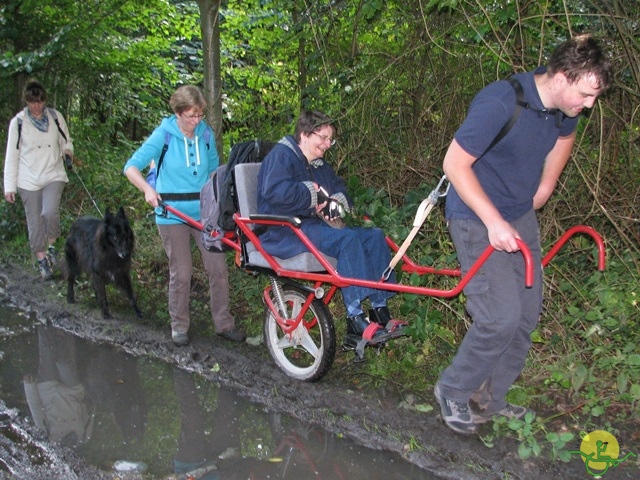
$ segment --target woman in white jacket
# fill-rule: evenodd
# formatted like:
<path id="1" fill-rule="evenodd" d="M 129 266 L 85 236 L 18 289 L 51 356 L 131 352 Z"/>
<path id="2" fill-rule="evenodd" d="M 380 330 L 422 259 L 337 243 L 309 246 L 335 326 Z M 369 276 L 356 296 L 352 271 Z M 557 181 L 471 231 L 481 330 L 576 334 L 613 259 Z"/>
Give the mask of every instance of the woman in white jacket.
<path id="1" fill-rule="evenodd" d="M 46 108 L 47 93 L 41 83 L 36 80 L 29 80 L 26 85 L 23 96 L 27 106 L 10 121 L 5 159 L 4 182 L 4 192 L 6 200 L 11 203 L 15 203 L 16 193 L 20 194 L 25 210 L 30 248 L 36 256 L 41 277 L 45 280 L 53 278 L 52 267 L 57 260 L 54 244 L 61 233 L 60 224 L 60 202 L 64 186 L 68 181 L 63 160 L 63 155 L 73 156 L 73 147 L 65 120 L 59 112 L 51 108 Z"/>

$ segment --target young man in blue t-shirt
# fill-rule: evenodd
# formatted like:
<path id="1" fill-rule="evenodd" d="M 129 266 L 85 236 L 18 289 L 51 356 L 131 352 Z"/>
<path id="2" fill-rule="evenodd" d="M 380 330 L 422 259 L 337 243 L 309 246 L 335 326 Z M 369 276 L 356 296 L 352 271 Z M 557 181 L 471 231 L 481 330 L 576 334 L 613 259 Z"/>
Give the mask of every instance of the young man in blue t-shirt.
<path id="1" fill-rule="evenodd" d="M 493 142 L 516 111 L 517 90 L 505 80 L 492 83 L 479 92 L 472 102 L 466 118 L 456 133 L 444 159 L 443 168 L 452 187 L 446 200 L 446 215 L 462 271 L 466 272 L 490 243 L 496 250 L 464 289 L 467 299 L 467 310 L 473 321 L 450 366 L 443 371 L 434 391 L 445 424 L 457 433 L 474 433 L 478 424 L 489 421 L 495 414 L 522 419 L 529 409 L 506 402 L 505 395 L 523 369 L 530 344 L 530 334 L 536 328 L 542 305 L 542 280 L 539 232 L 535 211 L 544 205 L 554 190 L 556 183 L 570 156 L 575 140 L 578 116 L 584 108 L 591 108 L 600 94 L 612 83 L 611 65 L 596 41 L 587 34 L 569 39 L 554 51 L 547 66 L 513 76 L 521 85 L 524 98 L 512 128 L 497 143 Z M 533 288 L 524 287 L 524 263 L 516 239 L 522 240 L 531 250 L 535 275 Z"/>

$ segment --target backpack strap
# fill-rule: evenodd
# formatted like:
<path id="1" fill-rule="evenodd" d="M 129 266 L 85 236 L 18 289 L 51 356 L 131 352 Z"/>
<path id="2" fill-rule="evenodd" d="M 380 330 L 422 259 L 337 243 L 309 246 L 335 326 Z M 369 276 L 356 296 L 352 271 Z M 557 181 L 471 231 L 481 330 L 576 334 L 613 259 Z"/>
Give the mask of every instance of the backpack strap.
<path id="1" fill-rule="evenodd" d="M 165 136 L 164 143 L 161 153 L 159 157 L 156 169 L 156 174 L 159 174 L 160 168 L 163 162 L 164 157 L 168 149 L 168 146 L 171 139 L 171 135 L 169 132 L 165 132 Z M 208 150 L 210 146 L 211 134 L 211 130 L 207 127 L 204 133 L 203 138 L 205 140 L 207 149 Z"/>
<path id="2" fill-rule="evenodd" d="M 54 121 L 57 127 L 59 133 L 67 143 L 68 140 L 66 135 L 62 129 L 59 122 L 57 115 L 54 109 L 47 107 L 47 111 Z M 17 121 L 18 125 L 18 137 L 16 145 L 16 149 L 19 149 L 20 142 L 22 129 L 22 119 L 18 117 Z"/>
<path id="3" fill-rule="evenodd" d="M 18 136 L 16 146 L 16 150 L 20 149 L 19 148 L 21 136 L 22 128 L 22 119 L 20 118 L 17 119 L 18 127 Z"/>
<path id="4" fill-rule="evenodd" d="M 66 143 L 68 141 L 67 137 L 61 127 L 56 113 L 54 109 L 50 108 L 46 108 L 48 112 L 54 120 L 60 135 L 62 136 Z"/>
<path id="5" fill-rule="evenodd" d="M 158 174 L 159 175 L 161 165 L 162 165 L 165 156 L 168 149 L 169 143 L 171 139 L 171 135 L 169 132 L 165 131 L 165 133 L 164 144 L 160 155 L 158 161 L 156 169 L 156 178 Z"/>
<path id="6" fill-rule="evenodd" d="M 515 124 L 523 108 L 525 109 L 529 108 L 529 104 L 524 101 L 524 93 L 521 85 L 519 81 L 513 77 L 511 77 L 507 80 L 513 89 L 516 95 L 516 104 L 511 117 L 505 124 L 491 143 L 482 154 L 480 157 L 487 153 L 490 150 L 506 136 Z"/>
<path id="7" fill-rule="evenodd" d="M 194 192 L 190 193 L 162 193 L 163 200 L 178 201 L 185 201 L 198 200 L 200 197 L 200 192 Z M 171 138 L 171 134 L 165 131 L 165 135 L 164 144 L 156 166 L 156 180 L 158 177 L 160 172 L 160 168 L 162 164 L 168 148 Z M 211 131 L 209 127 L 207 127 L 202 138 L 206 141 L 207 150 L 210 147 Z"/>

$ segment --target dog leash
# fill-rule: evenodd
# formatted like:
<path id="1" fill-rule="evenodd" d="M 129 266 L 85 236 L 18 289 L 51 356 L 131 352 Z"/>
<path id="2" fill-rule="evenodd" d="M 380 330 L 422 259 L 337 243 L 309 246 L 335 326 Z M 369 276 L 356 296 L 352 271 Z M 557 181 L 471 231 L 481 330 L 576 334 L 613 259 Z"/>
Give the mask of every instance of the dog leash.
<path id="1" fill-rule="evenodd" d="M 385 281 L 388 280 L 394 268 L 405 253 L 417 233 L 433 208 L 437 204 L 438 199 L 447 195 L 450 185 L 449 183 L 443 193 L 439 192 L 446 179 L 446 175 L 443 175 L 436 187 L 429 195 L 426 199 L 424 199 L 418 208 L 414 221 L 412 229 L 400 248 L 393 258 L 388 266 L 383 273 L 381 280 Z"/>
<path id="2" fill-rule="evenodd" d="M 103 213 L 102 213 L 93 197 L 86 186 L 79 174 L 75 168 L 73 168 L 73 163 L 71 158 L 68 154 L 64 154 L 64 161 L 65 165 L 69 170 L 74 171 L 79 180 L 89 197 L 95 207 L 99 213 L 101 217 L 105 218 L 104 217 Z"/>

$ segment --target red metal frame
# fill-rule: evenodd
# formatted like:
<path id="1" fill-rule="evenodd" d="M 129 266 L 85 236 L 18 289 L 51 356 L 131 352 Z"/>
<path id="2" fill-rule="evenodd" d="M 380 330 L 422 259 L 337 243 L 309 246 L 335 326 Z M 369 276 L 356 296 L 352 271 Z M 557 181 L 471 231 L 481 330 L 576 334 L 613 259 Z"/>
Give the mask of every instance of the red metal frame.
<path id="1" fill-rule="evenodd" d="M 323 256 L 300 229 L 279 219 L 251 218 L 241 217 L 236 214 L 234 218 L 237 225 L 241 231 L 263 256 L 277 276 L 330 284 L 336 287 L 355 286 L 360 286 L 397 292 L 448 298 L 458 295 L 487 259 L 495 250 L 489 245 L 467 273 L 461 278 L 456 287 L 448 290 L 426 287 L 406 285 L 398 283 L 389 283 L 382 280 L 374 281 L 341 276 L 336 270 Z M 270 255 L 264 249 L 251 227 L 256 225 L 275 226 L 289 226 L 301 241 L 324 267 L 327 272 L 303 272 L 285 269 Z M 525 286 L 533 286 L 533 266 L 530 252 L 525 243 L 518 239 L 518 244 L 525 263 Z M 410 260 L 405 253 L 403 260 Z M 424 273 L 415 269 L 416 273 Z M 412 269 L 403 268 L 408 272 Z"/>
<path id="2" fill-rule="evenodd" d="M 570 238 L 576 234 L 581 233 L 591 236 L 595 243 L 598 249 L 598 265 L 597 267 L 599 271 L 604 271 L 606 266 L 606 258 L 604 242 L 599 233 L 591 227 L 582 225 L 578 225 L 567 230 L 542 259 L 542 266 L 546 267 L 559 251 L 567 242 Z"/>
<path id="3" fill-rule="evenodd" d="M 330 302 L 338 288 L 349 286 L 359 286 L 410 294 L 449 298 L 459 295 L 468 283 L 495 250 L 490 244 L 464 276 L 459 269 L 438 269 L 431 267 L 418 265 L 405 253 L 402 258 L 401 269 L 406 272 L 420 274 L 435 274 L 461 278 L 454 288 L 447 290 L 427 287 L 406 285 L 399 283 L 389 283 L 383 280 L 373 281 L 341 276 L 325 258 L 296 224 L 295 220 L 282 217 L 252 215 L 251 218 L 243 217 L 236 213 L 233 218 L 240 232 L 228 232 L 222 240 L 225 245 L 239 252 L 242 250 L 238 234 L 247 238 L 263 256 L 276 276 L 293 279 L 313 282 L 314 290 L 325 284 L 332 285 L 322 298 L 325 305 Z M 253 229 L 257 226 L 284 226 L 292 229 L 300 240 L 309 250 L 324 268 L 327 272 L 305 272 L 286 269 L 281 266 L 276 259 L 265 251 Z M 571 228 L 559 239 L 542 260 L 542 267 L 546 267 L 553 258 L 572 236 L 580 233 L 588 235 L 595 241 L 598 251 L 598 270 L 603 271 L 605 267 L 605 247 L 601 236 L 591 227 L 579 225 Z M 269 294 L 271 287 L 267 287 L 264 292 L 264 299 L 283 331 L 289 334 L 295 330 L 304 316 L 315 296 L 312 291 L 296 319 L 288 319 L 280 317 L 279 310 L 272 302 Z M 530 250 L 524 242 L 518 239 L 517 241 L 525 266 L 525 275 L 524 282 L 526 287 L 532 287 L 534 279 L 534 272 Z M 164 205 L 167 211 L 198 230 L 203 231 L 202 224 L 169 205 Z M 397 252 L 400 247 L 387 236 L 387 242 L 391 249 Z"/>

